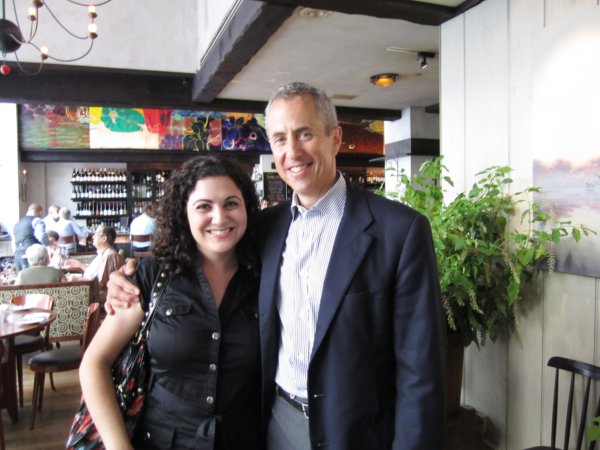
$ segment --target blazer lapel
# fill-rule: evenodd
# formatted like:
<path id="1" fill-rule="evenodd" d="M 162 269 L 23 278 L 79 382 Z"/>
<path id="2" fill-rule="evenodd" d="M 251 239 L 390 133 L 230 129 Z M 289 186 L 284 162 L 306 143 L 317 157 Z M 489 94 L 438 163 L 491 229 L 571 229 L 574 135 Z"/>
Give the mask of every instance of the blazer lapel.
<path id="1" fill-rule="evenodd" d="M 344 213 L 337 234 L 325 280 L 318 316 L 315 337 L 311 357 L 315 355 L 348 288 L 357 270 L 365 256 L 373 238 L 364 231 L 373 222 L 366 200 L 365 193 L 348 185 L 347 199 Z"/>
<path id="2" fill-rule="evenodd" d="M 276 355 L 279 345 L 279 320 L 276 302 L 279 283 L 280 266 L 287 233 L 291 219 L 291 213 L 289 207 L 282 207 L 277 216 L 271 215 L 266 218 L 269 222 L 262 231 L 265 235 L 260 251 L 262 264 L 259 297 L 259 320 L 261 351 L 263 363 L 269 369 L 276 367 L 277 361 Z"/>

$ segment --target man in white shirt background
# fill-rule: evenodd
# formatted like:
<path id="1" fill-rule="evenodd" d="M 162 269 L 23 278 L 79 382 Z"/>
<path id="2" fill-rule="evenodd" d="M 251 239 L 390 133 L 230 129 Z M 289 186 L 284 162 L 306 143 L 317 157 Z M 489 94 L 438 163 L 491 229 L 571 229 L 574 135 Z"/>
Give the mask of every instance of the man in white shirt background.
<path id="1" fill-rule="evenodd" d="M 43 219 L 45 225 L 46 231 L 51 230 L 56 231 L 55 226 L 60 218 L 59 211 L 60 211 L 60 207 L 56 205 L 50 205 L 47 211 L 47 215 Z"/>
<path id="2" fill-rule="evenodd" d="M 147 203 L 143 213 L 137 217 L 133 219 L 130 225 L 130 237 L 136 235 L 154 235 L 155 231 L 155 206 L 151 203 Z M 136 249 L 142 251 L 148 250 L 152 246 L 152 241 L 141 242 L 133 241 L 132 239 L 132 246 Z"/>

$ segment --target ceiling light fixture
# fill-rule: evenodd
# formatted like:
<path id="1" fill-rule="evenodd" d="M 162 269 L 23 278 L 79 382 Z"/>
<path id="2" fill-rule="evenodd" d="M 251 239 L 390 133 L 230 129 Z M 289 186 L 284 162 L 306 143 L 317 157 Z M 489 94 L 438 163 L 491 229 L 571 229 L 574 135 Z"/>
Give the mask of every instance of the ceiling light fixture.
<path id="1" fill-rule="evenodd" d="M 417 55 L 418 61 L 422 70 L 426 68 L 428 64 L 427 62 L 427 58 L 434 58 L 436 54 L 429 52 L 423 52 L 421 51 L 417 53 Z"/>
<path id="2" fill-rule="evenodd" d="M 73 62 L 81 59 L 89 54 L 93 46 L 94 39 L 98 36 L 97 27 L 94 20 L 97 16 L 96 7 L 108 3 L 113 0 L 106 0 L 101 3 L 81 3 L 74 0 L 67 0 L 68 2 L 78 6 L 87 7 L 87 15 L 90 19 L 87 29 L 87 35 L 81 36 L 72 32 L 62 23 L 54 12 L 50 8 L 46 2 L 42 0 L 32 0 L 31 5 L 28 10 L 27 18 L 30 22 L 29 38 L 25 39 L 21 30 L 16 9 L 16 5 L 13 0 L 13 5 L 14 15 L 16 23 L 6 19 L 5 8 L 5 0 L 2 0 L 2 17 L 0 20 L 0 51 L 2 55 L 2 63 L 0 66 L 0 73 L 7 76 L 11 71 L 11 67 L 6 64 L 6 57 L 8 53 L 13 53 L 18 66 L 23 73 L 30 75 L 36 75 L 41 71 L 44 61 L 49 58 L 56 61 L 63 62 Z M 66 32 L 73 37 L 80 40 L 90 40 L 89 48 L 82 54 L 78 57 L 66 59 L 59 58 L 50 54 L 47 46 L 43 45 L 39 46 L 33 42 L 37 32 L 39 24 L 38 15 L 39 9 L 45 6 L 48 12 L 60 27 Z M 32 46 L 39 51 L 40 57 L 39 68 L 33 72 L 29 72 L 22 67 L 17 52 L 25 44 Z"/>
<path id="3" fill-rule="evenodd" d="M 370 82 L 375 85 L 381 87 L 388 87 L 395 83 L 401 76 L 397 73 L 383 73 L 379 74 L 373 75 L 370 78 Z"/>
<path id="4" fill-rule="evenodd" d="M 437 54 L 433 52 L 424 51 L 420 51 L 398 47 L 392 46 L 386 48 L 386 51 L 401 53 L 406 53 L 413 54 L 417 55 L 417 59 L 420 65 L 421 70 L 425 69 L 428 65 L 427 58 L 434 58 Z"/>
<path id="5" fill-rule="evenodd" d="M 313 19 L 317 19 L 327 17 L 331 15 L 332 11 L 304 7 L 299 10 L 299 15 L 303 17 Z"/>

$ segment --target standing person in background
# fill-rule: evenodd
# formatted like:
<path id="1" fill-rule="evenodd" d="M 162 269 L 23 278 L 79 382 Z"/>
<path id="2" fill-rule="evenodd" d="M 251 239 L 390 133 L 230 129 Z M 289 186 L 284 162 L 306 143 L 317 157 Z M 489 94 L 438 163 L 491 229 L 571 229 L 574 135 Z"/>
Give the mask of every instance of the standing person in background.
<path id="1" fill-rule="evenodd" d="M 46 229 L 46 231 L 55 230 L 55 224 L 59 221 L 60 217 L 59 213 L 60 207 L 56 205 L 50 205 L 47 211 L 47 215 L 43 219 Z"/>
<path id="2" fill-rule="evenodd" d="M 80 238 L 88 238 L 88 232 L 81 229 L 77 222 L 71 219 L 71 213 L 69 209 L 63 206 L 59 211 L 60 220 L 54 225 L 54 230 L 59 234 L 60 238 L 66 238 L 76 236 L 76 241 Z M 77 244 L 75 241 L 70 243 L 59 243 L 59 246 L 64 249 L 66 254 L 76 252 L 77 248 Z"/>
<path id="3" fill-rule="evenodd" d="M 43 213 L 41 205 L 33 203 L 28 208 L 26 215 L 19 220 L 14 226 L 15 252 L 15 268 L 17 272 L 29 266 L 28 262 L 23 257 L 27 248 L 36 243 L 48 245 L 49 243 L 44 222 L 41 217 Z"/>
<path id="4" fill-rule="evenodd" d="M 79 371 L 83 395 L 93 420 L 107 449 L 167 450 L 172 449 L 223 450 L 257 450 L 262 448 L 259 438 L 260 424 L 260 366 L 257 310 L 258 280 L 257 260 L 249 237 L 258 208 L 258 201 L 252 181 L 237 165 L 222 157 L 198 157 L 187 160 L 166 182 L 158 219 L 158 230 L 151 257 L 143 258 L 134 278 L 142 292 L 143 302 L 106 318 L 86 352 Z M 115 398 L 110 368 L 116 357 L 140 326 L 156 278 L 165 268 L 171 274 L 151 325 L 148 340 L 151 384 L 148 389 L 143 415 L 137 429 L 133 445 L 129 442 Z"/>
<path id="5" fill-rule="evenodd" d="M 130 225 L 130 237 L 134 235 L 147 235 L 149 234 L 154 236 L 155 232 L 155 207 L 151 202 L 145 205 L 143 213 L 137 217 L 133 219 Z M 140 242 L 132 241 L 132 247 L 139 251 L 145 251 L 149 250 L 152 244 L 152 241 Z"/>
<path id="6" fill-rule="evenodd" d="M 49 260 L 49 256 L 46 247 L 40 244 L 33 244 L 25 250 L 25 257 L 28 261 L 29 267 L 22 270 L 17 276 L 15 281 L 15 285 L 32 284 L 55 283 L 67 280 L 63 275 L 61 270 L 48 266 Z"/>
<path id="7" fill-rule="evenodd" d="M 408 207 L 347 184 L 336 168 L 336 156 L 342 143 L 342 130 L 338 123 L 334 105 L 323 91 L 303 83 L 290 83 L 274 91 L 266 110 L 266 127 L 278 174 L 294 191 L 292 200 L 261 211 L 258 228 L 258 247 L 262 262 L 259 305 L 262 376 L 263 424 L 268 450 L 306 450 L 320 448 L 335 450 L 443 450 L 445 430 L 445 326 L 431 231 L 426 217 Z M 111 307 L 136 300 L 138 290 L 129 284 L 122 273 L 111 276 L 108 299 Z"/>

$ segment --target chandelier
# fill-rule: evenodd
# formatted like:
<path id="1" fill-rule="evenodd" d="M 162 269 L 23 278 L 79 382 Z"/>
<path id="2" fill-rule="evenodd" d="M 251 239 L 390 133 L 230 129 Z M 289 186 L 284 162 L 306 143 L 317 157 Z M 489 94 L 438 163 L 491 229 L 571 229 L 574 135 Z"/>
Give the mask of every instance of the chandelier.
<path id="1" fill-rule="evenodd" d="M 0 73 L 5 76 L 11 73 L 11 67 L 5 63 L 7 54 L 12 53 L 19 68 L 24 74 L 35 75 L 41 71 L 44 61 L 50 59 L 60 62 L 73 62 L 81 59 L 90 53 L 95 39 L 98 35 L 95 20 L 97 16 L 96 7 L 110 2 L 112 0 L 106 0 L 100 3 L 83 3 L 73 0 L 66 0 L 71 4 L 87 8 L 87 14 L 89 21 L 86 35 L 79 35 L 69 30 L 51 9 L 47 1 L 43 0 L 32 0 L 26 17 L 30 24 L 28 36 L 26 39 L 20 25 L 15 3 L 16 0 L 12 0 L 15 22 L 6 19 L 5 0 L 1 0 L 2 6 L 2 18 L 0 18 L 0 48 L 1 58 Z M 39 23 L 38 12 L 43 6 L 57 24 L 68 34 L 74 38 L 81 40 L 89 40 L 89 47 L 79 56 L 72 58 L 65 59 L 54 56 L 46 45 L 39 46 L 33 42 L 38 30 Z M 30 45 L 39 52 L 40 61 L 38 69 L 32 72 L 26 70 L 21 64 L 17 52 L 24 45 Z"/>

